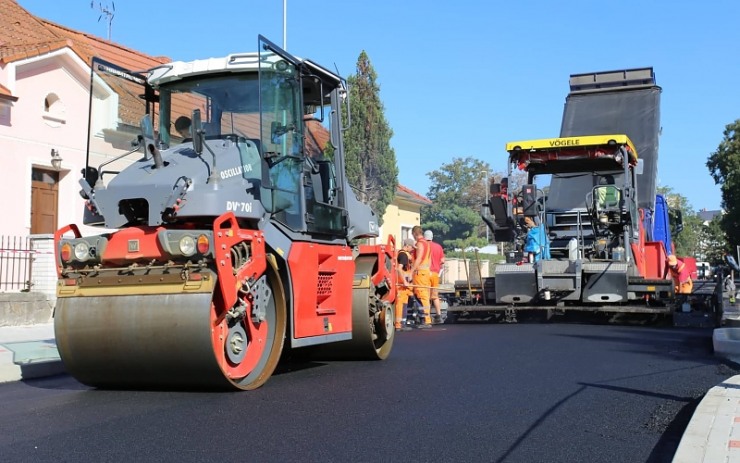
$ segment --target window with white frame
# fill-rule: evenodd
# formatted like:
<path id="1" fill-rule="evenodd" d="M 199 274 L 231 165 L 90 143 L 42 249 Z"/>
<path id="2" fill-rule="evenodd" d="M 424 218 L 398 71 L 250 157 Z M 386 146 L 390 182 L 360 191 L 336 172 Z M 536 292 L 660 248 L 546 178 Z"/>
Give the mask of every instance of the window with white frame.
<path id="1" fill-rule="evenodd" d="M 58 127 L 66 123 L 66 109 L 64 104 L 58 95 L 54 93 L 49 93 L 44 100 L 44 106 L 43 117 L 47 125 L 54 127 Z"/>

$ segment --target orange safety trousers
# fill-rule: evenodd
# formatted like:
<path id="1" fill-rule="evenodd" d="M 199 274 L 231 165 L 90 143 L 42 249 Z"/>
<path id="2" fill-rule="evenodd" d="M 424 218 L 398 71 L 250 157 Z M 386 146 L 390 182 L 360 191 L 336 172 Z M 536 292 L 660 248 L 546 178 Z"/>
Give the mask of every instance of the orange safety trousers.
<path id="1" fill-rule="evenodd" d="M 430 284 L 431 288 L 430 293 L 430 299 L 438 299 L 439 297 L 438 290 L 440 279 L 439 273 L 432 271 L 430 278 Z"/>
<path id="2" fill-rule="evenodd" d="M 674 280 L 674 289 L 677 294 L 691 294 L 693 290 L 693 283 L 690 279 L 687 281 L 679 283 Z"/>
<path id="3" fill-rule="evenodd" d="M 405 315 L 404 311 L 405 312 L 409 299 L 413 293 L 411 289 L 405 286 L 399 285 L 398 284 L 395 305 L 395 328 L 401 328 L 403 319 Z"/>
<path id="4" fill-rule="evenodd" d="M 431 324 L 430 307 L 430 291 L 429 287 L 431 286 L 431 271 L 427 269 L 418 269 L 413 278 L 413 283 L 416 287 L 414 289 L 414 293 L 419 300 L 424 314 L 425 323 Z"/>

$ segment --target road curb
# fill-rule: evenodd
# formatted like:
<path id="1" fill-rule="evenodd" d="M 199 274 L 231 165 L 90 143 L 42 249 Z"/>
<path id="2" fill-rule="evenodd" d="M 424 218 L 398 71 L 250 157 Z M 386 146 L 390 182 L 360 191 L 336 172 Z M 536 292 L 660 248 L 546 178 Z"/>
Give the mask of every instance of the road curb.
<path id="1" fill-rule="evenodd" d="M 740 327 L 726 327 L 713 330 L 713 346 L 715 355 L 726 358 L 736 363 L 740 363 Z"/>
<path id="2" fill-rule="evenodd" d="M 673 459 L 673 463 L 710 463 L 728 461 L 738 461 L 740 457 L 740 404 L 740 374 L 729 379 L 710 389 L 698 405 L 682 437 Z"/>
<path id="3" fill-rule="evenodd" d="M 0 383 L 4 383 L 31 379 L 35 379 L 63 374 L 65 374 L 66 370 L 61 360 L 52 360 L 48 361 L 31 362 L 23 364 L 12 364 L 0 365 Z"/>

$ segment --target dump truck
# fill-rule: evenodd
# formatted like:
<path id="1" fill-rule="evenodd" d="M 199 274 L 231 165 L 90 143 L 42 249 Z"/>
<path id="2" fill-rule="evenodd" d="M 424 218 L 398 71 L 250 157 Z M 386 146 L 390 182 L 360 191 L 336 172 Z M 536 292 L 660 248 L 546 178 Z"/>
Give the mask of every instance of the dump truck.
<path id="1" fill-rule="evenodd" d="M 85 205 L 83 226 L 97 234 L 82 234 L 75 223 L 60 228 L 54 236 L 59 280 L 54 325 L 58 349 L 67 371 L 83 384 L 104 388 L 193 388 L 250 390 L 263 385 L 273 373 L 284 351 L 310 349 L 338 359 L 386 359 L 394 342 L 395 245 L 391 238 L 387 244 L 362 244 L 378 234 L 377 217 L 370 207 L 357 199 L 346 178 L 342 133 L 347 127 L 349 104 L 346 80 L 311 60 L 295 57 L 260 35 L 257 51 L 188 62 L 172 62 L 144 71 L 132 71 L 95 57 L 92 64 L 88 160 L 80 182 Z"/>
<path id="2" fill-rule="evenodd" d="M 507 262 L 496 265 L 494 276 L 481 282 L 477 293 L 461 284 L 452 299 L 447 316 L 481 316 L 513 322 L 522 311 L 542 311 L 549 317 L 555 314 L 588 313 L 613 319 L 628 314 L 659 318 L 672 315 L 686 301 L 686 295 L 676 295 L 666 267 L 666 256 L 673 253 L 671 235 L 681 229 L 681 214 L 671 214 L 664 198 L 656 193 L 660 92 L 652 68 L 571 75 L 560 137 L 507 142 L 508 176 L 492 183 L 483 219 L 493 233 L 495 241 L 508 244 Z M 536 252 L 527 252 L 527 236 L 531 228 L 548 239 L 538 239 Z M 526 184 L 509 185 L 516 171 L 526 174 Z M 716 306 L 721 299 L 711 287 L 710 304 Z"/>

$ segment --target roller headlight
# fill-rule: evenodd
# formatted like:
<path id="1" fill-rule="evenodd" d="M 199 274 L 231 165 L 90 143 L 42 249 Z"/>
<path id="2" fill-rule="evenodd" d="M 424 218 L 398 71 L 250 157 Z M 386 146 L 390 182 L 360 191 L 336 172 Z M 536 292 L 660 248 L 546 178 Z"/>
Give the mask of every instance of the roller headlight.
<path id="1" fill-rule="evenodd" d="M 196 249 L 196 243 L 193 237 L 188 235 L 184 235 L 179 241 L 179 248 L 181 253 L 185 256 L 191 256 L 195 253 Z"/>
<path id="2" fill-rule="evenodd" d="M 158 235 L 158 239 L 162 248 L 169 257 L 176 258 L 190 258 L 198 256 L 205 256 L 211 253 L 212 232 L 196 230 L 162 230 Z"/>
<path id="3" fill-rule="evenodd" d="M 86 242 L 80 242 L 75 245 L 74 250 L 74 255 L 76 260 L 81 261 L 86 261 L 90 256 L 90 248 Z"/>

